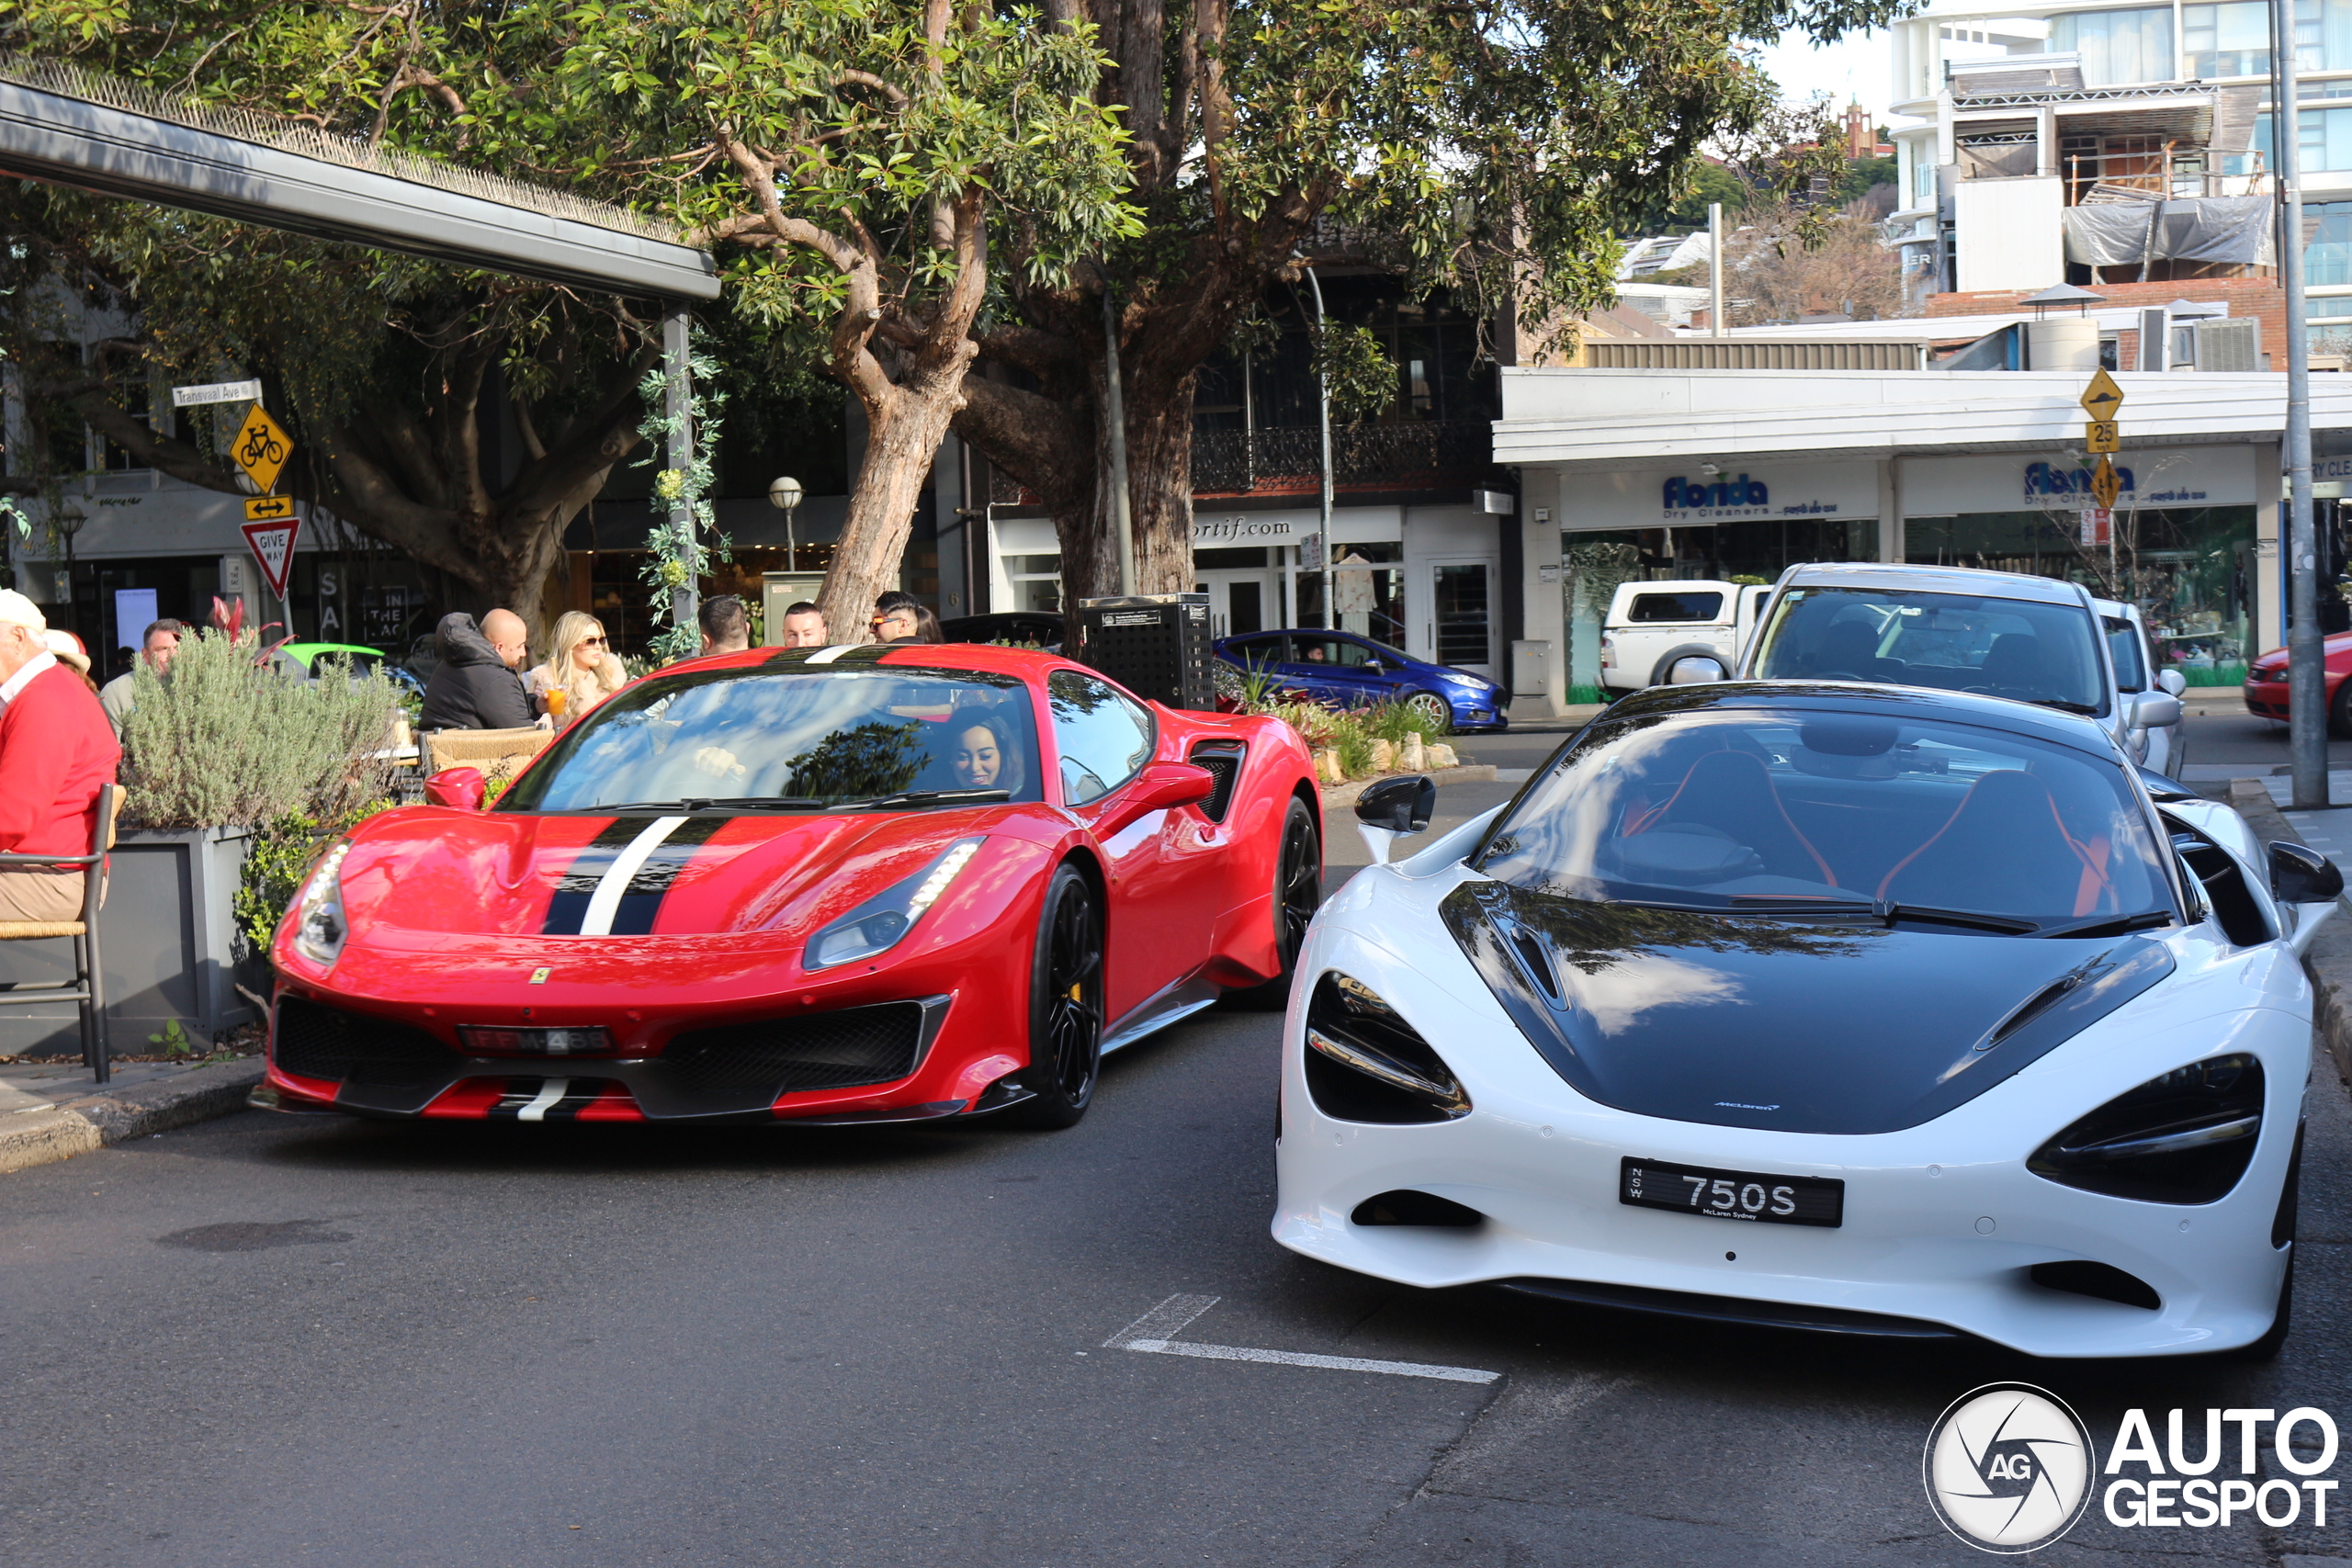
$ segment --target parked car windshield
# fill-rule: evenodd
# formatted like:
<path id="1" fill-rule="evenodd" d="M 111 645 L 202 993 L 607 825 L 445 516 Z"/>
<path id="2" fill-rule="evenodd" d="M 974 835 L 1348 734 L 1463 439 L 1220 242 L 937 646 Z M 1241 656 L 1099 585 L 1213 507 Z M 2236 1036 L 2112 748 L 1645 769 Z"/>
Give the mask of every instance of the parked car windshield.
<path id="1" fill-rule="evenodd" d="M 1973 692 L 2033 702 L 2085 715 L 2105 715 L 2110 704 L 2096 639 L 2102 634 L 2080 605 L 1932 592 L 1835 587 L 1791 588 L 1781 595 L 1761 635 L 1753 675 L 1765 680 L 1848 680 Z"/>
<path id="2" fill-rule="evenodd" d="M 1790 708 L 1646 715 L 1597 723 L 1527 791 L 1476 857 L 1476 868 L 1504 881 L 1581 898 L 1761 913 L 1924 910 L 1991 915 L 2025 930 L 2144 915 L 2151 925 L 2175 908 L 2158 839 L 2119 765 L 2054 743 L 1987 728 L 1938 720 Z"/>
<path id="3" fill-rule="evenodd" d="M 976 800 L 1041 799 L 1033 709 L 1024 682 L 1008 676 L 895 666 L 860 670 L 745 668 L 658 676 L 623 689 L 579 721 L 500 799 L 499 810 L 545 812 L 704 801 L 753 808 L 811 809 L 849 807 L 912 795 L 907 806 Z"/>

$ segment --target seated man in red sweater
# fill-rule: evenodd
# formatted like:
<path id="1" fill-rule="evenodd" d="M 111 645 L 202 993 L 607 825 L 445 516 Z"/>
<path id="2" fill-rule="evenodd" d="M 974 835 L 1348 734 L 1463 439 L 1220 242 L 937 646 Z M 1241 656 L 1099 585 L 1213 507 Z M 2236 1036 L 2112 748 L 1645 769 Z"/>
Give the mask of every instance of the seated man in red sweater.
<path id="1" fill-rule="evenodd" d="M 121 751 L 103 710 L 85 681 L 50 652 L 44 639 L 45 619 L 36 605 L 14 590 L 0 590 L 0 853 L 82 855 L 89 852 L 100 788 L 114 780 Z M 69 921 L 81 919 L 85 874 L 79 867 L 0 866 L 0 921 Z"/>

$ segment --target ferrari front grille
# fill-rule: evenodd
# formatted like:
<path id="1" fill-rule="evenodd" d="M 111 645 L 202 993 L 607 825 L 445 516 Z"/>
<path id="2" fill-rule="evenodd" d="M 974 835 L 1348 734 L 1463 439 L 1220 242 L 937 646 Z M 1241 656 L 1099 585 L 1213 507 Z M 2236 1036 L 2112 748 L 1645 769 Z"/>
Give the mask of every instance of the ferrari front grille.
<path id="1" fill-rule="evenodd" d="M 725 1100 L 772 1100 L 786 1093 L 883 1084 L 905 1077 L 914 1071 L 922 1038 L 924 1008 L 910 1000 L 817 1014 L 783 1017 L 686 1032 L 673 1039 L 660 1059 L 680 1088 L 695 1096 Z"/>
<path id="2" fill-rule="evenodd" d="M 424 1030 L 373 1015 L 332 1008 L 290 995 L 277 1002 L 272 1045 L 273 1059 L 284 1072 L 322 1080 L 392 1088 L 415 1088 L 442 1081 L 458 1062 L 458 1055 Z"/>

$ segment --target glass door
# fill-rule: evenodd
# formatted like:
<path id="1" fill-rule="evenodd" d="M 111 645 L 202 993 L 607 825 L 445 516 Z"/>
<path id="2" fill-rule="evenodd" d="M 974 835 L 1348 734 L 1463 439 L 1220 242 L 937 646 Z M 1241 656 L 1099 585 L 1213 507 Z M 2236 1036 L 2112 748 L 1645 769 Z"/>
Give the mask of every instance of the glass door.
<path id="1" fill-rule="evenodd" d="M 1430 650 L 1423 655 L 1435 662 L 1493 677 L 1491 586 L 1495 564 L 1490 558 L 1430 561 L 1430 568 L 1429 615 L 1422 629 Z"/>

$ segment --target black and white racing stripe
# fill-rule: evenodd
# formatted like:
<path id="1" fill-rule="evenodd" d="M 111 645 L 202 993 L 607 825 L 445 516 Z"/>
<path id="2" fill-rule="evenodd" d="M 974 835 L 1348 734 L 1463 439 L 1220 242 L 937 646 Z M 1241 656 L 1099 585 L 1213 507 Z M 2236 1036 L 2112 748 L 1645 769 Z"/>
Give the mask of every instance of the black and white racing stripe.
<path id="1" fill-rule="evenodd" d="M 500 1100 L 484 1112 L 487 1117 L 531 1122 L 573 1119 L 596 1100 L 606 1080 L 587 1077 L 508 1078 Z"/>
<path id="2" fill-rule="evenodd" d="M 648 935 L 667 892 L 687 862 L 733 818 L 709 815 L 617 818 L 591 840 L 560 879 L 543 926 L 545 935 Z"/>

